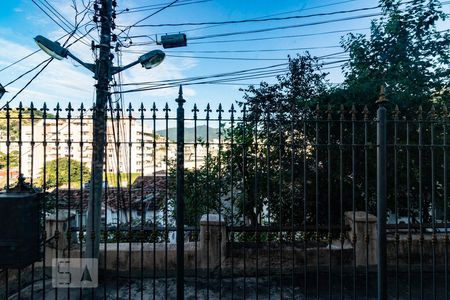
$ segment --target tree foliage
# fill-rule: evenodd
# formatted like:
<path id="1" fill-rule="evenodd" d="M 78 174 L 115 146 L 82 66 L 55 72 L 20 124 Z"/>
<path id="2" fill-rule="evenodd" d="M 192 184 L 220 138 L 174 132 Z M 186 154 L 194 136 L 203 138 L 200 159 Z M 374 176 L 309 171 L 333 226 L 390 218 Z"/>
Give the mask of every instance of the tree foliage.
<path id="1" fill-rule="evenodd" d="M 378 20 L 373 20 L 371 25 L 370 36 L 350 33 L 342 39 L 342 45 L 350 57 L 350 61 L 345 67 L 345 86 L 338 93 L 347 103 L 356 101 L 360 103 L 371 104 L 378 96 L 380 85 L 386 85 L 388 98 L 393 103 L 399 105 L 400 109 L 435 102 L 444 103 L 449 100 L 450 51 L 450 36 L 448 31 L 441 32 L 437 28 L 439 22 L 446 20 L 447 16 L 441 11 L 440 0 L 415 0 L 404 3 L 399 0 L 379 0 L 384 15 Z"/>
<path id="2" fill-rule="evenodd" d="M 77 185 L 84 184 L 88 182 L 90 177 L 90 170 L 86 163 L 82 163 L 78 161 L 72 159 L 66 158 L 57 158 L 59 159 L 46 162 L 45 166 L 41 169 L 37 183 L 38 185 L 43 186 L 45 182 L 45 187 L 49 189 L 64 185 L 69 183 L 73 183 Z M 44 180 L 44 169 L 45 171 L 45 181 Z"/>
<path id="3" fill-rule="evenodd" d="M 294 226 L 309 224 L 338 224 L 343 220 L 341 212 L 352 209 L 373 211 L 376 197 L 376 131 L 373 113 L 381 85 L 385 85 L 388 99 L 410 118 L 422 118 L 422 111 L 417 116 L 417 110 L 421 104 L 425 109 L 435 103 L 446 103 L 449 99 L 450 35 L 437 30 L 438 23 L 446 19 L 437 0 L 402 2 L 397 0 L 381 0 L 383 17 L 372 22 L 370 36 L 351 34 L 342 39 L 342 46 L 351 57 L 344 69 L 345 83 L 337 88 L 329 85 L 317 59 L 308 54 L 289 57 L 289 70 L 284 76 L 279 76 L 276 84 L 261 83 L 244 89 L 243 101 L 238 102 L 241 112 L 224 131 L 227 146 L 220 150 L 220 155 L 208 157 L 206 165 L 186 173 L 186 199 L 188 224 L 195 224 L 203 213 L 222 213 L 230 224 L 242 224 L 250 226 L 288 224 Z M 404 152 L 398 151 L 399 159 L 394 167 L 394 160 L 389 159 L 387 169 L 397 171 L 397 185 L 388 196 L 390 209 L 396 205 L 406 207 L 406 196 L 410 192 L 411 208 L 416 210 L 421 199 L 425 221 L 431 194 L 428 182 L 424 181 L 422 195 L 407 190 L 406 177 L 408 173 L 416 179 L 418 174 L 424 178 L 430 178 L 429 153 L 424 153 L 422 171 L 418 171 L 417 159 L 413 156 L 407 169 Z M 406 137 L 405 126 L 398 126 L 397 137 Z M 422 126 L 422 134 L 429 136 L 429 126 Z M 416 129 L 424 124 L 409 125 Z M 441 137 L 437 136 L 434 143 L 439 143 Z M 362 110 L 366 104 L 370 109 Z M 393 130 L 391 122 L 388 130 Z M 441 196 L 438 187 L 436 193 Z"/>
<path id="4" fill-rule="evenodd" d="M 19 165 L 19 151 L 15 150 L 11 151 L 10 150 L 9 159 L 9 166 L 12 168 L 17 168 Z M 0 153 L 0 169 L 6 168 L 7 166 L 7 156 L 5 153 L 1 152 Z"/>

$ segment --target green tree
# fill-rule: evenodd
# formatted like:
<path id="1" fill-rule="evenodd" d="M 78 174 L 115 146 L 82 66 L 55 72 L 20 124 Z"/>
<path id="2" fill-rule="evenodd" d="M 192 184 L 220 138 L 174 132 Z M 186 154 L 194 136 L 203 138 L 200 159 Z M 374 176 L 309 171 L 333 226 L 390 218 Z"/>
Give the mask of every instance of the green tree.
<path id="1" fill-rule="evenodd" d="M 342 39 L 342 45 L 351 58 L 344 68 L 346 80 L 343 89 L 338 89 L 331 99 L 338 100 L 348 103 L 356 100 L 360 103 L 371 104 L 377 99 L 380 86 L 385 84 L 388 98 L 391 103 L 399 105 L 400 109 L 433 103 L 445 103 L 449 101 L 450 49 L 450 36 L 448 31 L 439 31 L 436 26 L 448 17 L 442 12 L 440 1 L 436 0 L 416 0 L 405 2 L 398 0 L 380 0 L 383 16 L 378 20 L 373 20 L 371 25 L 370 36 L 362 34 L 349 34 Z"/>
<path id="2" fill-rule="evenodd" d="M 15 150 L 13 151 L 11 151 L 9 157 L 9 165 L 11 168 L 15 168 L 19 166 L 19 151 Z M 7 156 L 5 153 L 1 152 L 0 153 L 0 169 L 6 168 L 7 166 Z"/>
<path id="3" fill-rule="evenodd" d="M 299 142 L 313 143 L 313 136 L 303 134 L 304 119 L 312 117 L 313 111 L 310 106 L 318 102 L 320 97 L 327 91 L 326 74 L 320 71 L 318 60 L 307 54 L 289 58 L 288 72 L 283 76 L 278 76 L 278 82 L 272 85 L 263 82 L 258 86 L 250 86 L 244 90 L 244 99 L 237 103 L 242 112 L 235 113 L 233 121 L 225 127 L 221 127 L 221 132 L 223 145 L 219 152 L 208 156 L 204 164 L 196 170 L 186 170 L 185 182 L 186 224 L 196 225 L 203 213 L 220 213 L 229 224 L 253 226 L 261 225 L 291 224 L 298 226 L 304 222 L 304 212 L 307 211 L 308 222 L 315 220 L 312 208 L 303 205 L 311 202 L 300 199 L 298 195 L 303 195 L 306 183 L 308 191 L 313 191 L 314 182 L 303 180 L 304 168 L 309 174 L 314 168 L 313 153 L 302 147 Z M 314 193 L 308 192 L 307 199 L 314 199 Z"/>
<path id="4" fill-rule="evenodd" d="M 81 164 L 81 162 L 72 159 L 66 158 L 57 158 L 59 159 L 47 162 L 40 172 L 39 177 L 37 184 L 44 187 L 44 168 L 45 170 L 45 186 L 50 189 L 55 187 L 64 185 L 69 183 L 80 186 L 78 185 L 84 184 L 88 182 L 90 177 L 90 170 L 86 163 Z M 70 172 L 68 171 L 70 166 Z M 81 179 L 81 174 L 82 176 L 82 182 Z"/>
<path id="5" fill-rule="evenodd" d="M 379 0 L 383 15 L 380 19 L 372 21 L 369 37 L 362 34 L 349 34 L 343 38 L 341 43 L 351 60 L 344 66 L 345 80 L 343 85 L 333 90 L 323 99 L 332 105 L 357 103 L 356 112 L 359 117 L 365 104 L 371 112 L 376 109 L 375 100 L 378 98 L 381 84 L 386 86 L 386 94 L 389 101 L 386 105 L 393 114 L 389 118 L 407 119 L 417 121 L 411 123 L 407 133 L 405 123 L 399 123 L 397 129 L 397 143 L 406 143 L 407 134 L 411 139 L 417 139 L 419 127 L 425 139 L 430 137 L 432 123 L 445 117 L 445 112 L 432 111 L 432 106 L 438 104 L 447 104 L 450 99 L 450 38 L 449 31 L 441 31 L 436 27 L 449 17 L 442 12 L 439 0 L 416 0 L 405 2 L 398 0 Z M 388 172 L 397 171 L 397 185 L 393 186 L 393 179 L 388 182 L 390 192 L 396 189 L 397 193 L 388 193 L 388 206 L 392 211 L 396 207 L 407 208 L 407 195 L 410 196 L 411 211 L 418 212 L 421 204 L 423 208 L 424 223 L 430 220 L 429 210 L 432 196 L 431 183 L 426 179 L 431 177 L 431 151 L 422 152 L 422 168 L 419 168 L 418 158 L 412 158 L 408 167 L 402 150 L 397 150 L 398 159 L 396 166 L 393 159 L 388 160 Z M 408 171 L 414 180 L 422 181 L 422 194 L 407 188 L 406 184 Z M 375 177 L 376 164 L 375 152 L 370 151 L 368 160 L 369 178 Z M 364 157 L 356 152 L 356 170 L 364 170 Z M 388 143 L 394 143 L 393 135 L 395 123 L 388 124 L 389 139 Z M 371 141 L 376 141 L 376 131 L 370 130 L 367 139 Z M 435 132 L 434 143 L 442 143 L 443 135 Z M 360 130 L 355 138 L 356 141 L 364 141 L 364 132 Z M 442 152 L 435 152 L 434 161 L 442 161 Z M 438 184 L 435 190 L 437 197 L 442 197 L 443 191 Z M 350 153 L 344 153 L 343 159 L 347 161 L 351 160 Z M 444 180 L 437 175 L 433 178 L 438 182 Z M 373 113 L 368 115 L 369 119 L 374 119 Z M 416 122 L 423 119 L 423 123 Z M 393 158 L 393 151 L 389 155 Z M 369 190 L 370 195 L 375 192 Z"/>
<path id="6" fill-rule="evenodd" d="M 218 157 L 210 154 L 206 158 L 205 164 L 194 170 L 185 170 L 185 174 L 184 178 L 185 182 L 185 208 L 184 212 L 185 218 L 185 224 L 189 226 L 194 226 L 199 225 L 200 217 L 208 213 L 215 214 L 221 212 L 225 216 L 230 217 L 230 211 L 224 209 L 219 198 L 224 196 L 224 191 L 228 190 L 228 185 L 224 184 L 226 180 L 227 174 L 219 176 L 219 166 Z M 171 168 L 169 184 L 171 207 L 176 208 L 176 168 Z M 174 220 L 176 217 L 176 212 L 175 209 L 169 213 Z M 221 172 L 224 168 L 224 164 L 220 164 Z M 225 153 L 221 151 L 221 157 Z"/>

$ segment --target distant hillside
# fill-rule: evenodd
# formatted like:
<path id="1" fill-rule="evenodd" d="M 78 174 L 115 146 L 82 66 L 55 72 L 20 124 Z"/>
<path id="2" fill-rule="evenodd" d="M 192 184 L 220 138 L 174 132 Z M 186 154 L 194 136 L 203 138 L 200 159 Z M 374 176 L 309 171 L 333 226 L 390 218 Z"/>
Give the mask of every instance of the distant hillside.
<path id="1" fill-rule="evenodd" d="M 194 142 L 195 138 L 195 128 L 193 127 L 191 128 L 185 128 L 185 142 L 189 142 L 190 143 Z M 203 141 L 207 140 L 206 139 L 206 133 L 207 129 L 206 125 L 200 125 L 202 126 L 197 126 L 197 140 L 201 139 Z M 218 128 L 215 128 L 209 127 L 209 140 L 216 139 L 218 139 Z M 178 128 L 169 128 L 168 131 L 168 136 L 169 140 L 176 141 L 177 129 Z M 156 131 L 159 135 L 166 137 L 166 129 L 162 130 Z"/>

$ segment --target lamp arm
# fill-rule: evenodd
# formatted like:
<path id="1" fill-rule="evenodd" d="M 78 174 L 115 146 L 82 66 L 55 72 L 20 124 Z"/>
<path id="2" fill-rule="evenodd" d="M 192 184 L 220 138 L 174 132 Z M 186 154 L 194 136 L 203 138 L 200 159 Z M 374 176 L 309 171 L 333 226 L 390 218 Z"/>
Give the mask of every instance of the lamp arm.
<path id="1" fill-rule="evenodd" d="M 96 68 L 94 64 L 89 64 L 84 62 L 75 56 L 69 51 L 67 51 L 67 56 L 71 57 L 73 59 L 81 65 L 83 66 L 95 74 L 96 72 Z"/>
<path id="2" fill-rule="evenodd" d="M 137 60 L 133 62 L 124 66 L 120 67 L 112 67 L 112 69 L 111 74 L 113 75 L 123 71 L 140 63 L 140 62 L 141 61 Z"/>

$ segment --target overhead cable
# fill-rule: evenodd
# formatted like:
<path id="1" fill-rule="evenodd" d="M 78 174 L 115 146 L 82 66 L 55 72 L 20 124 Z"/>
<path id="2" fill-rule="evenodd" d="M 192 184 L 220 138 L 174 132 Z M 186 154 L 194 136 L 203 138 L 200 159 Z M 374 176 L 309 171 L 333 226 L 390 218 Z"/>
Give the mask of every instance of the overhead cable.
<path id="1" fill-rule="evenodd" d="M 301 15 L 282 17 L 258 18 L 227 21 L 220 21 L 198 22 L 174 23 L 150 24 L 135 25 L 135 27 L 172 27 L 189 26 L 212 25 L 240 24 L 245 23 L 267 22 L 272 21 L 282 21 L 315 17 L 329 16 L 331 15 L 346 14 L 356 12 L 367 11 L 376 9 L 380 8 L 380 4 L 376 6 L 367 7 L 348 10 L 344 10 L 328 12 L 312 14 L 308 15 Z"/>

